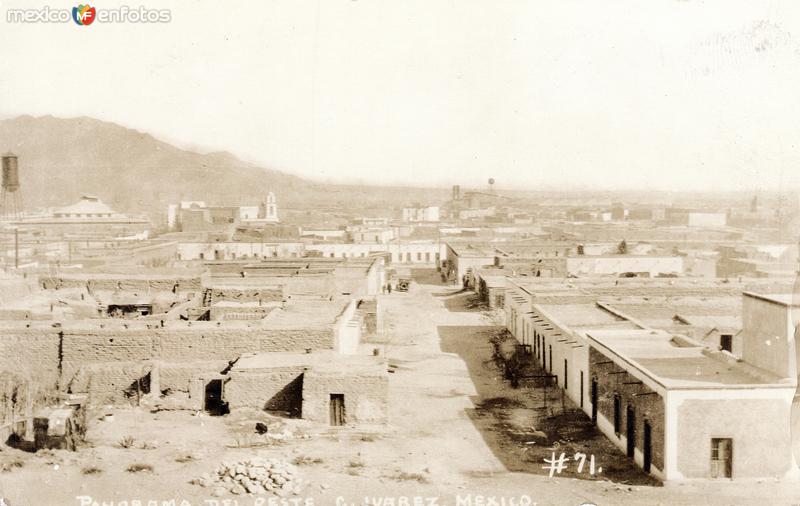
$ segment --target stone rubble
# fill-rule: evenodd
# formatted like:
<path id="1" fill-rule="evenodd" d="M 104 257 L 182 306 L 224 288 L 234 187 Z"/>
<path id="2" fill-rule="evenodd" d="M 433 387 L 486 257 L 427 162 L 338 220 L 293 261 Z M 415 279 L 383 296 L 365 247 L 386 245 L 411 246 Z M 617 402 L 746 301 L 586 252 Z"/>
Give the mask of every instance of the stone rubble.
<path id="1" fill-rule="evenodd" d="M 212 473 L 207 473 L 194 482 L 204 487 L 213 488 L 212 495 L 220 497 L 229 493 L 236 495 L 248 494 L 261 495 L 270 493 L 283 497 L 290 495 L 299 495 L 306 484 L 299 478 L 296 466 L 281 459 L 255 457 L 237 462 L 224 462 Z"/>

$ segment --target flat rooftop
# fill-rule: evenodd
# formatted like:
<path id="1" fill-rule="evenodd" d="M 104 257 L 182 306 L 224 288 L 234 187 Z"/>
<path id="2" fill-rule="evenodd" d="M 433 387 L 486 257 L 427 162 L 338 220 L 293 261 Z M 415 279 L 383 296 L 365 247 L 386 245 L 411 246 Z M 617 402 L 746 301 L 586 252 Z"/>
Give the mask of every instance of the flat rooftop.
<path id="1" fill-rule="evenodd" d="M 768 293 L 765 297 L 777 297 L 773 294 L 787 293 L 787 288 L 793 286 L 794 278 L 765 278 L 761 279 L 747 278 L 742 280 L 718 278 L 689 278 L 685 277 L 669 278 L 542 278 L 522 276 L 513 277 L 509 276 L 509 288 L 518 288 L 532 295 L 567 293 L 592 295 L 599 298 L 629 296 L 653 297 L 666 296 L 710 296 L 733 295 L 739 296 L 745 291 Z"/>
<path id="2" fill-rule="evenodd" d="M 303 300 L 296 303 L 285 304 L 284 308 L 275 309 L 266 317 L 262 321 L 264 327 L 276 329 L 307 329 L 311 328 L 324 329 L 330 329 L 345 309 L 349 301 L 343 300 L 326 301 L 322 300 Z"/>
<path id="3" fill-rule="evenodd" d="M 668 389 L 704 389 L 740 387 L 748 385 L 786 387 L 791 386 L 778 376 L 771 373 L 737 361 L 733 358 L 720 352 L 712 352 L 698 343 L 679 338 L 661 330 L 642 329 L 638 330 L 595 330 L 587 331 L 592 346 L 611 358 L 616 357 L 627 363 Z"/>
<path id="4" fill-rule="evenodd" d="M 637 329 L 640 327 L 629 321 L 619 317 L 603 309 L 594 303 L 571 303 L 567 304 L 535 304 L 534 309 L 538 308 L 546 316 L 552 317 L 557 322 L 575 329 L 590 328 L 606 328 L 610 327 L 624 329 Z"/>
<path id="5" fill-rule="evenodd" d="M 500 288 L 506 286 L 506 276 L 502 275 L 485 275 L 481 274 L 480 277 L 485 282 L 487 287 L 492 288 Z"/>
<path id="6" fill-rule="evenodd" d="M 365 373 L 387 375 L 387 364 L 384 357 L 377 357 L 370 355 L 344 355 L 328 349 L 311 353 L 299 353 L 281 352 L 250 354 L 242 355 L 231 370 L 232 374 L 254 372 L 275 368 L 303 367 L 311 369 L 315 373 L 327 373 L 340 375 Z"/>

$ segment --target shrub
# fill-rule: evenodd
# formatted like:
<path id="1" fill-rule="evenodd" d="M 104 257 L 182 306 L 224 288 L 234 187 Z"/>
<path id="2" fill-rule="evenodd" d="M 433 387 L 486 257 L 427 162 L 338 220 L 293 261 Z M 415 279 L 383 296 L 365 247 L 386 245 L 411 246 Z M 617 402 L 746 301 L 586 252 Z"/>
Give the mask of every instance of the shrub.
<path id="1" fill-rule="evenodd" d="M 391 478 L 398 481 L 416 481 L 420 483 L 428 483 L 428 479 L 424 475 L 417 473 L 396 472 Z"/>
<path id="2" fill-rule="evenodd" d="M 5 472 L 11 472 L 12 470 L 24 467 L 25 462 L 19 459 L 15 459 L 8 462 L 3 462 L 0 466 L 0 471 Z"/>
<path id="3" fill-rule="evenodd" d="M 317 457 L 314 458 L 305 456 L 298 456 L 291 462 L 295 465 L 300 466 L 304 465 L 321 464 L 325 461 L 321 458 Z"/>
<path id="4" fill-rule="evenodd" d="M 124 449 L 132 448 L 133 447 L 135 443 L 135 439 L 131 436 L 125 436 L 118 441 L 117 446 Z"/>
<path id="5" fill-rule="evenodd" d="M 149 464 L 135 463 L 127 467 L 126 471 L 131 473 L 146 472 L 153 472 L 154 470 L 153 466 Z"/>

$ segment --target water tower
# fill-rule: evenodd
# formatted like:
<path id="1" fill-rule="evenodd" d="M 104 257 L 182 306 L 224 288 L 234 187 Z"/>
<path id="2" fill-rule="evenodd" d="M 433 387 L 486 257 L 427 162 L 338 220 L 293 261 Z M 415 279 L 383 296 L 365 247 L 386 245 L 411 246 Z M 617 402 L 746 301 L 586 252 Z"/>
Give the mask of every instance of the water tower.
<path id="1" fill-rule="evenodd" d="M 489 188 L 489 192 L 492 193 L 494 192 L 494 188 L 495 180 L 494 178 L 489 178 L 488 181 Z"/>
<path id="2" fill-rule="evenodd" d="M 17 156 L 9 152 L 2 156 L 2 217 L 8 219 L 21 219 L 22 215 L 22 198 L 21 196 Z"/>

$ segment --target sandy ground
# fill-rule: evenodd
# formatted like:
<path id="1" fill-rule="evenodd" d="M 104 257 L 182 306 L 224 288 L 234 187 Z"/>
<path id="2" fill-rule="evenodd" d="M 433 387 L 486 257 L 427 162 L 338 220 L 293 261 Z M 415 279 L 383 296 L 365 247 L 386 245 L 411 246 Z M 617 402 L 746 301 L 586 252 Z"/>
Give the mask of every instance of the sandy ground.
<path id="1" fill-rule="evenodd" d="M 600 439 L 555 431 L 535 416 L 537 389 L 511 389 L 490 360 L 492 347 L 488 342 L 494 322 L 470 305 L 467 295 L 453 295 L 452 287 L 413 284 L 410 291 L 381 297 L 384 336 L 364 345 L 365 349 L 381 347 L 390 360 L 390 425 L 384 426 L 334 429 L 297 420 L 277 419 L 262 413 L 239 412 L 220 418 L 180 411 L 152 413 L 146 409 L 115 409 L 113 421 L 93 421 L 87 436 L 91 446 L 74 453 L 63 451 L 30 454 L 4 447 L 0 454 L 0 494 L 9 505 L 84 505 L 93 504 L 122 505 L 175 500 L 175 504 L 242 505 L 271 504 L 266 497 L 227 496 L 228 503 L 211 496 L 210 490 L 190 482 L 222 463 L 255 456 L 278 457 L 300 463 L 300 474 L 310 485 L 285 504 L 310 504 L 402 506 L 426 497 L 420 504 L 487 506 L 514 506 L 535 503 L 544 505 L 617 504 L 669 505 L 800 504 L 800 487 L 771 480 L 742 484 L 723 483 L 670 486 L 630 485 L 608 481 L 608 476 L 569 471 L 550 479 L 541 459 L 553 449 L 595 453 L 597 466 L 616 470 L 615 480 L 646 484 Z M 267 421 L 272 433 L 286 427 L 295 437 L 267 447 L 252 431 L 256 421 Z M 125 470 L 132 464 L 143 464 L 153 469 L 134 473 Z M 118 443 L 126 436 L 134 438 L 133 448 L 120 448 Z M 554 404 L 555 414 L 561 411 L 561 400 Z"/>

